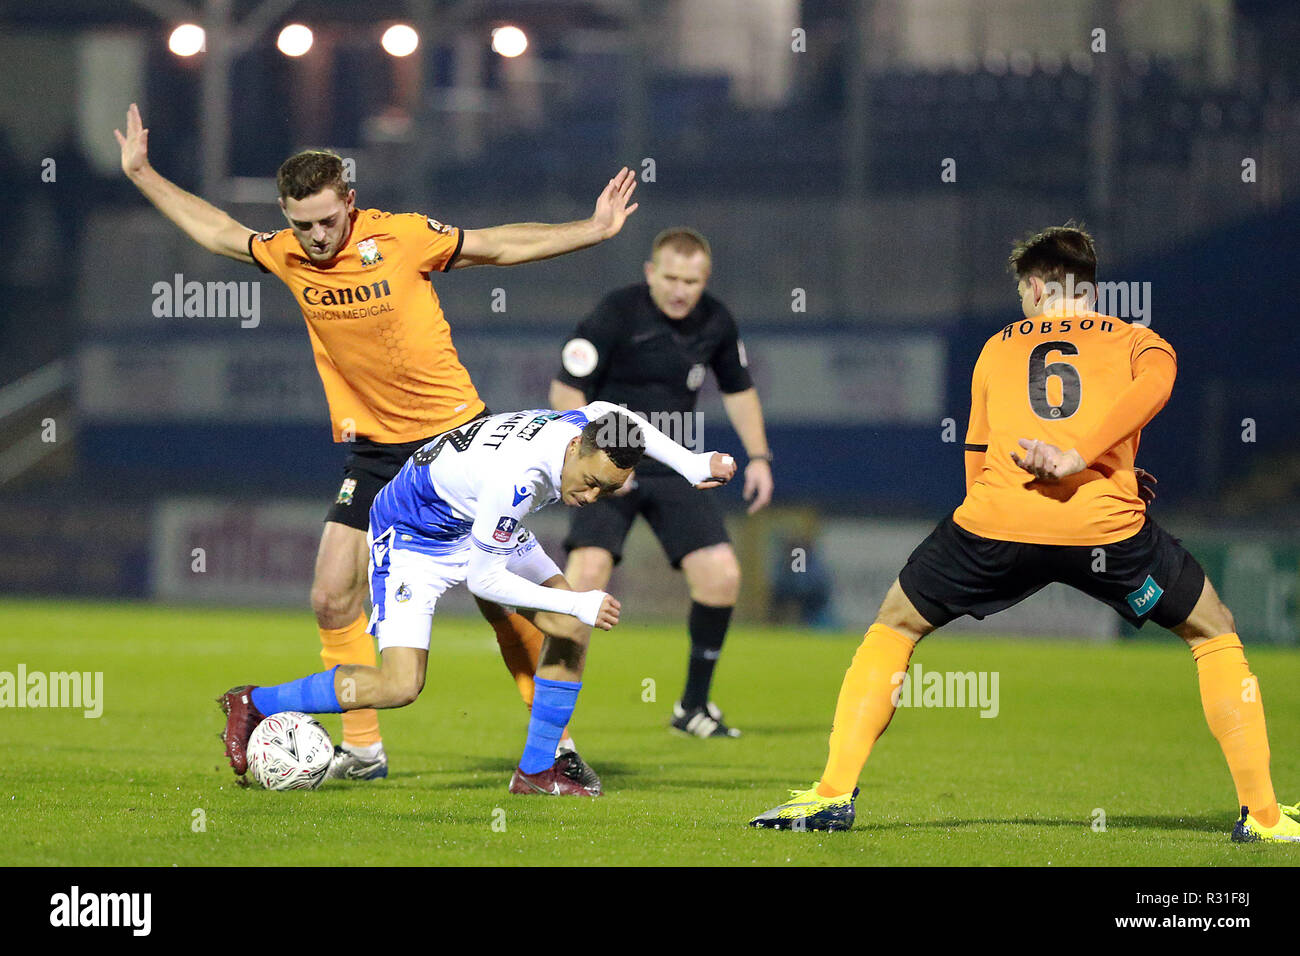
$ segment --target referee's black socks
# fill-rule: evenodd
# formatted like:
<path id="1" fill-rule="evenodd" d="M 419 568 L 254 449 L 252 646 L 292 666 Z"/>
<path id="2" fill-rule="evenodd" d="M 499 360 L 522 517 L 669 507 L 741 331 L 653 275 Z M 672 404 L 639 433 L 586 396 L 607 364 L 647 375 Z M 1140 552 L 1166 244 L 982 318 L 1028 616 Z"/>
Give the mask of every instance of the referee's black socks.
<path id="1" fill-rule="evenodd" d="M 726 634 L 733 610 L 731 606 L 721 607 L 709 606 L 693 601 L 691 605 L 688 627 L 691 643 L 687 682 L 681 701 L 682 707 L 688 711 L 705 705 L 708 701 L 713 674 Z"/>

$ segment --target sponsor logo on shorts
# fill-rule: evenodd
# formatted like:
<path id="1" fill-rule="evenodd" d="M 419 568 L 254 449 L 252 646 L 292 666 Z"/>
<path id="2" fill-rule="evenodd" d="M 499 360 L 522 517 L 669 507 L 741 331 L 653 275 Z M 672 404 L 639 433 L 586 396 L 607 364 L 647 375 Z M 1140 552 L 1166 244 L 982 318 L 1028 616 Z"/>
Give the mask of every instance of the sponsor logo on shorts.
<path id="1" fill-rule="evenodd" d="M 357 485 L 356 479 L 348 478 L 343 481 L 335 501 L 335 504 L 346 506 L 351 505 Z"/>
<path id="2" fill-rule="evenodd" d="M 410 600 L 412 593 L 411 589 L 408 584 L 402 583 L 395 592 L 395 600 L 400 603 L 404 603 Z"/>
<path id="3" fill-rule="evenodd" d="M 1145 582 L 1137 589 L 1124 598 L 1136 615 L 1142 616 L 1148 613 L 1159 601 L 1163 594 L 1163 589 L 1148 575 Z"/>
<path id="4" fill-rule="evenodd" d="M 509 542 L 518 524 L 516 519 L 507 516 L 500 519 L 493 534 L 494 540 L 503 543 Z"/>

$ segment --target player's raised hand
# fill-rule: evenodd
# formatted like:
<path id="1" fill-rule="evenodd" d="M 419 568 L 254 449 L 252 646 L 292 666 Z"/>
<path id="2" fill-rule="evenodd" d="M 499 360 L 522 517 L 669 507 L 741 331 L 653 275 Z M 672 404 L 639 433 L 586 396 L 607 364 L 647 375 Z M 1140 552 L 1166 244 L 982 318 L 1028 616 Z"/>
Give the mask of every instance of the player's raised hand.
<path id="1" fill-rule="evenodd" d="M 1016 465 L 1043 481 L 1054 482 L 1082 471 L 1088 466 L 1074 449 L 1063 450 L 1046 442 L 1030 439 L 1020 439 L 1018 443 L 1026 452 L 1023 458 L 1011 451 L 1010 456 Z"/>
<path id="2" fill-rule="evenodd" d="M 733 457 L 719 452 L 714 452 L 711 457 L 710 464 L 712 479 L 694 485 L 695 488 L 703 490 L 715 488 L 725 484 L 736 474 L 736 464 Z"/>
<path id="3" fill-rule="evenodd" d="M 127 113 L 127 131 L 125 136 L 115 128 L 114 133 L 121 149 L 121 164 L 124 172 L 130 179 L 148 167 L 147 147 L 148 129 L 144 128 L 137 104 L 131 103 Z"/>
<path id="4" fill-rule="evenodd" d="M 619 623 L 621 607 L 620 602 L 606 593 L 598 613 L 595 626 L 602 630 L 610 630 Z"/>
<path id="5" fill-rule="evenodd" d="M 626 220 L 639 206 L 635 203 L 628 207 L 628 202 L 637 186 L 635 172 L 624 166 L 617 175 L 610 180 L 598 198 L 592 218 L 592 222 L 599 227 L 602 239 L 607 239 L 617 234 Z"/>
<path id="6" fill-rule="evenodd" d="M 748 461 L 745 472 L 743 496 L 746 501 L 752 501 L 746 512 L 752 515 L 769 504 L 773 495 L 774 483 L 770 463 L 762 459 Z"/>
<path id="7" fill-rule="evenodd" d="M 1155 476 L 1141 468 L 1135 466 L 1134 471 L 1138 485 L 1138 495 L 1147 507 L 1152 504 L 1156 497 L 1154 486 L 1159 483 Z"/>

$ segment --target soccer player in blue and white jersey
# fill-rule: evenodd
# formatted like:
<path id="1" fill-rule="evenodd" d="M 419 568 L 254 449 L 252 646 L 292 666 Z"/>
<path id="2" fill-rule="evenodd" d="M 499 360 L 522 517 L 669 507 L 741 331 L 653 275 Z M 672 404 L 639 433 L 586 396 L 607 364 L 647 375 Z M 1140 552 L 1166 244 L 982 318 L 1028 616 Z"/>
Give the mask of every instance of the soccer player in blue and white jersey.
<path id="1" fill-rule="evenodd" d="M 374 500 L 370 515 L 371 634 L 377 638 L 381 666 L 343 665 L 277 686 L 240 685 L 219 698 L 228 719 L 223 737 L 233 770 L 239 775 L 247 770 L 247 738 L 264 716 L 279 712 L 336 713 L 359 708 L 396 708 L 414 702 L 424 685 L 434 607 L 442 593 L 464 580 L 477 598 L 535 611 L 534 624 L 546 635 L 536 675 L 536 688 L 526 745 L 510 784 L 511 793 L 599 796 L 600 782 L 568 752 L 557 757 L 557 746 L 576 705 L 591 627 L 609 630 L 619 622 L 620 603 L 604 591 L 575 592 L 521 521 L 530 513 L 555 502 L 578 508 L 620 490 L 644 454 L 672 468 L 699 489 L 718 487 L 735 475 L 735 460 L 718 452 L 692 453 L 634 414 L 603 401 L 570 411 L 530 410 L 481 418 L 439 436 L 418 450 Z"/>

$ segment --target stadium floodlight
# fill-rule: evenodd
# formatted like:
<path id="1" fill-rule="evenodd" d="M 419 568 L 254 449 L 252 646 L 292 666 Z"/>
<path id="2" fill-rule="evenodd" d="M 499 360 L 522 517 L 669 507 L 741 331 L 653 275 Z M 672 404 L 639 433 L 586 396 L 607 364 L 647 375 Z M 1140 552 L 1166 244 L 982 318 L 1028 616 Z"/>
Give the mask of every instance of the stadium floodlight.
<path id="1" fill-rule="evenodd" d="M 495 28 L 492 32 L 492 49 L 500 55 L 510 58 L 520 56 L 528 47 L 528 38 L 522 29 L 512 25 Z"/>
<path id="2" fill-rule="evenodd" d="M 407 24 L 395 24 L 387 29 L 382 36 L 381 45 L 386 52 L 395 57 L 404 57 L 414 52 L 418 46 L 419 36 L 416 30 Z"/>
<path id="3" fill-rule="evenodd" d="M 285 56 L 296 57 L 304 55 L 311 49 L 313 42 L 313 33 L 307 26 L 297 23 L 292 23 L 284 27 L 280 32 L 277 39 L 277 47 Z"/>
<path id="4" fill-rule="evenodd" d="M 171 52 L 177 56 L 186 57 L 192 56 L 205 50 L 206 36 L 203 27 L 189 22 L 176 27 L 170 35 L 168 45 Z"/>

